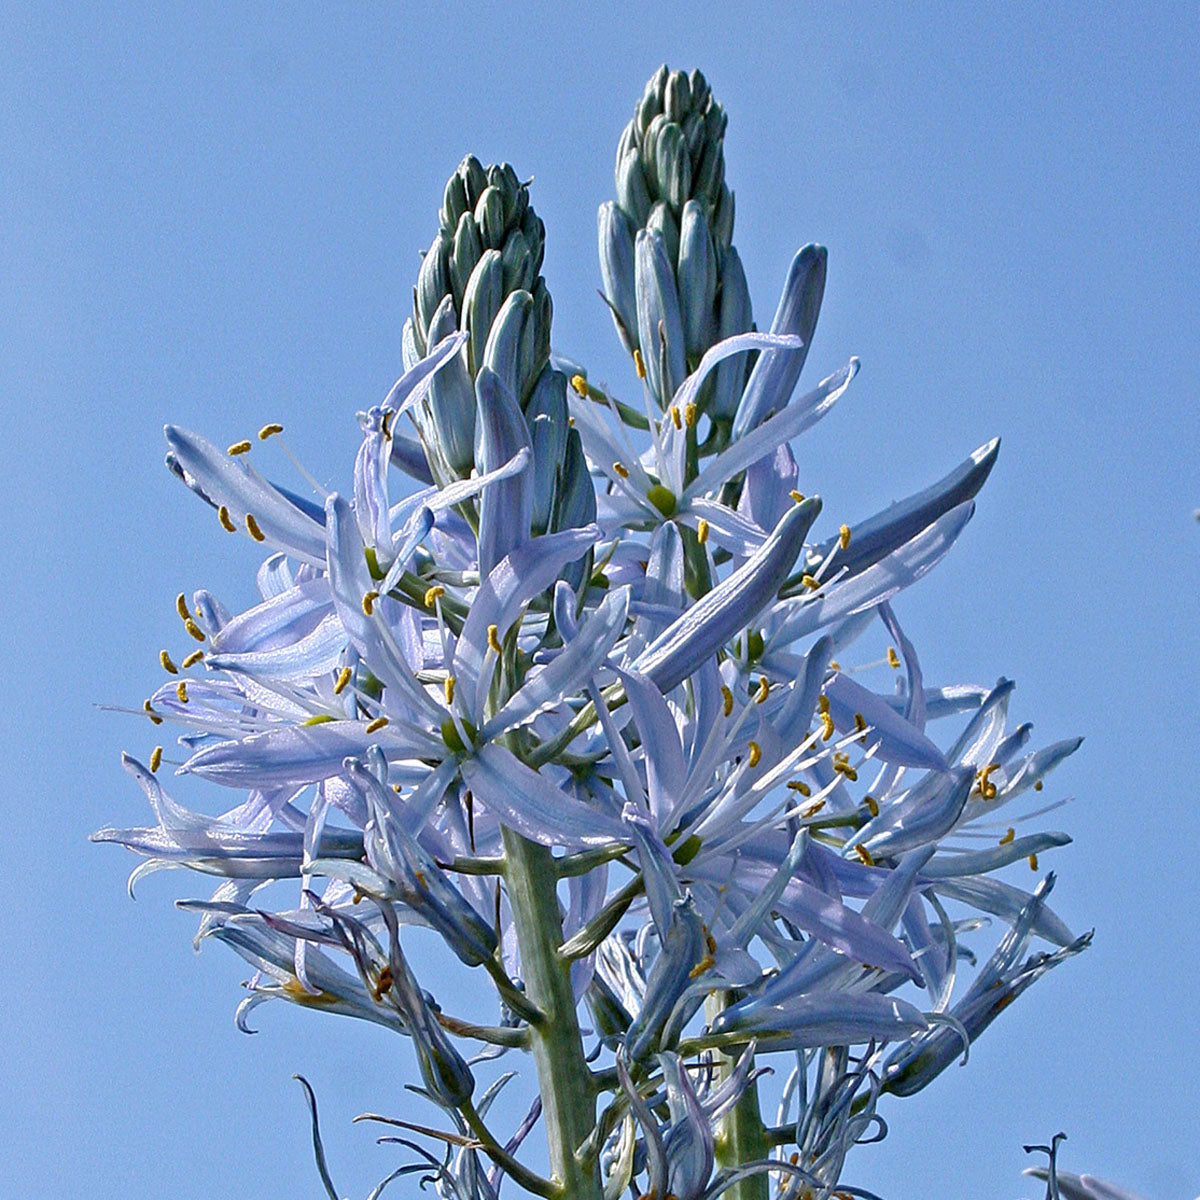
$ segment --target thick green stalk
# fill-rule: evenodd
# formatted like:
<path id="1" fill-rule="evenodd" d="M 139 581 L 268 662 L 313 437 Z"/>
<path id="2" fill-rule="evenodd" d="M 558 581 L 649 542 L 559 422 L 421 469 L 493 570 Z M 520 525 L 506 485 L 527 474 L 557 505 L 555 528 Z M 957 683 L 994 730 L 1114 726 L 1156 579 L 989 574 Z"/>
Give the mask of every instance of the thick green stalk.
<path id="1" fill-rule="evenodd" d="M 731 1167 L 768 1157 L 772 1145 L 761 1115 L 756 1081 L 748 1087 L 736 1105 L 720 1122 L 715 1137 L 715 1156 L 718 1167 Z M 769 1180 L 767 1174 L 758 1174 L 735 1184 L 725 1195 L 731 1200 L 769 1200 Z M 713 992 L 705 1001 L 706 1016 L 710 1024 L 726 1006 L 726 992 Z M 716 1058 L 718 1080 L 732 1073 L 737 1059 L 718 1052 Z"/>
<path id="2" fill-rule="evenodd" d="M 556 893 L 557 874 L 550 851 L 504 828 L 505 876 L 516 929 L 527 998 L 541 1010 L 545 1019 L 530 1026 L 531 1047 L 538 1074 L 552 1173 L 564 1200 L 603 1200 L 597 1160 L 581 1163 L 574 1154 L 591 1132 L 595 1118 L 595 1092 L 585 1057 L 570 980 L 570 970 L 557 953 L 562 942 L 561 918 Z"/>

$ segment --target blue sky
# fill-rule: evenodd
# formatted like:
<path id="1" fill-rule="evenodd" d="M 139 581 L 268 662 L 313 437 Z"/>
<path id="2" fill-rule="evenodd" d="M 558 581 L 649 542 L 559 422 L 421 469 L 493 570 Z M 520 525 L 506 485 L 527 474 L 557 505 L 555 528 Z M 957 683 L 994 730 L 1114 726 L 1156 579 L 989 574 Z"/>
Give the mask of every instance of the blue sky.
<path id="1" fill-rule="evenodd" d="M 823 374 L 857 353 L 864 369 L 838 410 L 800 443 L 798 460 L 831 511 L 859 518 L 933 480 L 995 433 L 1004 445 L 973 522 L 946 563 L 895 604 L 932 682 L 1018 680 L 1013 713 L 1046 741 L 1081 732 L 1085 747 L 1054 778 L 1054 795 L 1076 798 L 1052 820 L 1076 841 L 1055 855 L 1057 908 L 1075 929 L 1097 928 L 1094 947 L 1033 989 L 931 1090 L 885 1108 L 892 1136 L 861 1151 L 847 1177 L 897 1200 L 1036 1195 L 1020 1182 L 1021 1144 L 1068 1132 L 1062 1162 L 1168 1200 L 1200 1193 L 1195 847 L 1200 843 L 1200 524 L 1197 301 L 1200 20 L 1193 5 L 816 6 L 812 4 L 401 6 L 6 6 L 0 16 L 0 373 L 5 533 L 0 546 L 6 913 L 1 926 L 7 1085 L 0 1093 L 0 1173 L 17 1196 L 316 1195 L 296 1069 L 317 1086 L 340 1188 L 359 1197 L 397 1161 L 348 1118 L 365 1108 L 402 1112 L 409 1059 L 389 1034 L 278 1007 L 262 1009 L 256 1038 L 233 1029 L 243 965 L 216 946 L 191 954 L 192 921 L 170 906 L 197 885 L 165 873 L 125 897 L 126 854 L 85 842 L 90 829 L 143 820 L 143 799 L 118 767 L 119 750 L 149 751 L 149 730 L 96 705 L 137 703 L 158 682 L 157 649 L 177 633 L 174 594 L 203 585 L 239 604 L 249 601 L 254 562 L 161 467 L 167 419 L 231 441 L 274 419 L 319 478 L 344 482 L 355 450 L 354 411 L 380 399 L 400 369 L 400 330 L 447 175 L 468 150 L 534 177 L 534 202 L 546 223 L 556 347 L 627 387 L 628 369 L 596 292 L 595 207 L 612 194 L 612 150 L 647 75 L 661 62 L 703 69 L 731 114 L 726 159 L 738 206 L 736 235 L 761 323 L 769 320 L 792 251 L 811 239 L 830 247 L 830 280 L 809 370 Z"/>

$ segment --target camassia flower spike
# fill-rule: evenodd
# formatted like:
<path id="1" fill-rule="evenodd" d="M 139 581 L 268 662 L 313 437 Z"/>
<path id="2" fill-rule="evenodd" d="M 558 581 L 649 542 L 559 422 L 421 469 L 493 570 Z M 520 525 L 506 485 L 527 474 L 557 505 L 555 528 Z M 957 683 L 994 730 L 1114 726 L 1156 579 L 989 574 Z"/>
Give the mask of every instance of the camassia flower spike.
<path id="1" fill-rule="evenodd" d="M 600 209 L 601 286 L 631 365 L 631 402 L 591 382 L 586 368 L 550 351 L 552 306 L 541 270 L 546 232 L 516 171 L 466 158 L 448 182 L 437 233 L 418 274 L 399 381 L 359 418 L 361 445 L 339 491 L 327 492 L 300 468 L 311 497 L 275 481 L 282 427 L 274 422 L 223 450 L 198 434 L 168 426 L 168 466 L 215 511 L 214 535 L 237 534 L 262 555 L 255 602 L 236 611 L 206 591 L 178 595 L 179 641 L 157 655 L 166 677 L 138 710 L 156 730 L 177 730 L 177 750 L 158 745 L 124 761 L 152 805 L 153 825 L 98 832 L 146 859 L 131 878 L 167 866 L 216 877 L 215 892 L 182 905 L 201 917 L 197 939 L 227 943 L 255 970 L 237 1020 L 273 998 L 370 1021 L 411 1039 L 435 1124 L 402 1121 L 416 1165 L 454 1200 L 495 1200 L 503 1175 L 528 1194 L 574 1200 L 615 1200 L 626 1191 L 663 1200 L 763 1200 L 773 1177 L 791 1199 L 870 1194 L 840 1182 L 849 1150 L 887 1130 L 880 1109 L 929 1084 L 1031 983 L 1086 946 L 1049 907 L 1039 859 L 1070 839 L 1026 824 L 1062 802 L 1011 815 L 1078 746 L 1077 738 L 1030 750 L 1031 726 L 1008 724 L 1012 681 L 989 687 L 928 682 L 895 609 L 964 532 L 999 445 L 989 441 L 931 487 L 872 516 L 823 511 L 820 472 L 802 482 L 792 445 L 848 393 L 857 359 L 802 387 L 826 283 L 827 253 L 814 245 L 797 252 L 769 332 L 755 332 L 748 288 L 733 242 L 733 196 L 724 178 L 725 114 L 702 75 L 661 70 L 653 77 L 620 143 L 616 200 Z M 491 1060 L 531 1057 L 538 1102 L 510 1123 L 491 1106 L 506 1080 Z M 429 970 L 412 927 L 440 937 L 454 966 L 494 994 L 490 1010 Z M 165 765 L 230 794 L 206 816 L 175 801 L 161 777 Z M 989 919 L 1003 931 L 972 981 L 960 978 Z M 548 1174 L 522 1162 L 522 1145 L 538 1125 L 546 1137 Z"/>

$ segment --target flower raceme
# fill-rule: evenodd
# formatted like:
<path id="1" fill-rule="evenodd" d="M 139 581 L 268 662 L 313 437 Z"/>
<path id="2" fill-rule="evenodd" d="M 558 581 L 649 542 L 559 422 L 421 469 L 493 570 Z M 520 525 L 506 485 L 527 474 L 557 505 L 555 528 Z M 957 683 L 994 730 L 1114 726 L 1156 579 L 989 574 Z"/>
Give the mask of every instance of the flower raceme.
<path id="1" fill-rule="evenodd" d="M 168 426 L 168 467 L 261 553 L 255 604 L 236 613 L 205 591 L 177 602 L 190 653 L 160 656 L 169 677 L 143 705 L 150 722 L 180 729 L 180 771 L 233 793 L 218 817 L 184 809 L 159 781 L 163 749 L 124 762 L 151 802 L 155 825 L 96 833 L 146 857 L 134 875 L 173 865 L 219 877 L 212 897 L 183 905 L 255 968 L 238 1020 L 270 998 L 370 1020 L 413 1039 L 426 1098 L 446 1112 L 445 1157 L 415 1148 L 444 1196 L 493 1198 L 505 1173 L 530 1194 L 612 1199 L 626 1189 L 682 1200 L 762 1196 L 773 1172 L 789 1197 L 830 1195 L 852 1145 L 882 1135 L 879 1099 L 924 1088 L 1032 981 L 1084 946 L 1045 903 L 1052 875 L 1029 891 L 1001 876 L 1070 840 L 1002 815 L 1078 746 L 1077 738 L 1030 751 L 1030 725 L 1008 725 L 1012 686 L 928 686 L 891 601 L 944 557 L 967 523 L 998 451 L 990 441 L 930 488 L 877 514 L 822 531 L 821 499 L 801 494 L 791 444 L 847 393 L 857 360 L 799 391 L 826 281 L 823 248 L 799 252 L 769 332 L 757 334 L 733 240 L 733 199 L 723 180 L 724 115 L 701 76 L 663 70 L 650 83 L 617 157 L 617 203 L 600 209 L 601 279 L 641 397 L 628 404 L 591 383 L 583 367 L 550 352 L 551 299 L 539 272 L 545 234 L 514 171 L 466 159 L 452 178 L 404 339 L 405 371 L 380 405 L 360 415 L 362 442 L 344 492 L 303 498 L 250 465 L 270 449 L 245 440 L 222 450 L 197 434 Z M 422 987 L 421 964 L 402 948 L 410 925 L 431 930 L 497 993 L 493 1024 L 448 1011 Z M 506 1077 L 477 1087 L 481 1064 L 514 1049 L 532 1054 L 541 1095 L 512 1137 L 491 1132 L 486 1112 Z M 967 988 L 957 983 L 967 937 L 992 917 L 1008 930 Z M 521 1142 L 540 1121 L 548 1138 L 549 1178 L 518 1160 Z M 292 908 L 266 906 L 262 887 L 293 879 Z M 765 1076 L 782 1067 L 777 1114 L 763 1118 Z"/>

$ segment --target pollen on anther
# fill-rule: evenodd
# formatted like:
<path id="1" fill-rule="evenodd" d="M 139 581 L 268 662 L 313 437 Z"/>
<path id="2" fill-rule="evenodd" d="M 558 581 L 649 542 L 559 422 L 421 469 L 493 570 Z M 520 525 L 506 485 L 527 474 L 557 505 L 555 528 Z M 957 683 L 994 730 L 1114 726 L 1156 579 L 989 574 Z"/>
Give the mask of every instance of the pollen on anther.
<path id="1" fill-rule="evenodd" d="M 162 668 L 170 674 L 178 674 L 179 670 L 172 660 L 167 650 L 164 649 L 160 651 L 159 658 Z"/>
<path id="2" fill-rule="evenodd" d="M 830 703 L 825 693 L 820 693 L 818 697 L 817 707 L 820 714 L 825 715 L 829 713 L 830 707 Z"/>
<path id="3" fill-rule="evenodd" d="M 613 472 L 621 479 L 628 479 L 629 475 L 628 469 L 621 462 L 614 462 L 612 465 Z"/>
<path id="4" fill-rule="evenodd" d="M 258 437 L 260 441 L 264 441 L 273 435 L 282 433 L 284 428 L 281 424 L 275 423 L 270 423 L 263 426 L 258 432 Z"/>
<path id="5" fill-rule="evenodd" d="M 849 547 L 851 538 L 851 531 L 849 525 L 841 524 L 839 532 L 839 541 L 841 549 L 845 550 Z"/>
<path id="6" fill-rule="evenodd" d="M 870 866 L 874 866 L 874 861 L 873 857 L 868 850 L 861 842 L 855 845 L 854 849 L 861 862 L 865 865 Z"/>
<path id="7" fill-rule="evenodd" d="M 867 724 L 863 715 L 860 711 L 854 714 L 854 719 L 856 730 L 861 733 L 866 731 L 867 727 Z"/>
<path id="8" fill-rule="evenodd" d="M 818 580 L 809 573 L 803 573 L 801 579 L 802 586 L 810 590 L 814 591 L 818 589 L 820 585 Z"/>
<path id="9" fill-rule="evenodd" d="M 1013 843 L 1015 836 L 1015 830 L 1013 827 L 1009 827 L 1006 833 L 999 841 L 999 845 L 1007 845 Z"/>
<path id="10" fill-rule="evenodd" d="M 189 702 L 186 680 L 180 680 L 176 686 L 176 693 L 180 702 L 185 704 Z"/>
<path id="11" fill-rule="evenodd" d="M 672 405 L 669 410 L 672 422 L 677 430 L 683 429 L 683 422 L 682 417 L 677 406 Z"/>
<path id="12" fill-rule="evenodd" d="M 340 671 L 333 689 L 335 695 L 340 695 L 349 683 L 352 677 L 352 670 L 349 666 L 345 666 Z"/>
<path id="13" fill-rule="evenodd" d="M 425 607 L 429 608 L 433 608 L 437 599 L 445 594 L 445 588 L 440 585 L 434 585 L 426 590 L 423 600 Z"/>
<path id="14" fill-rule="evenodd" d="M 794 489 L 789 493 L 791 499 L 798 504 L 804 502 L 805 498 L 804 494 Z"/>
<path id="15" fill-rule="evenodd" d="M 755 741 L 751 740 L 748 745 L 748 763 L 751 768 L 756 767 L 761 760 L 762 752 L 760 745 Z"/>
<path id="16" fill-rule="evenodd" d="M 897 670 L 901 664 L 900 660 L 894 647 L 888 646 L 887 659 L 889 666 Z"/>
<path id="17" fill-rule="evenodd" d="M 1042 791 L 1045 783 L 1041 780 L 1037 780 L 1034 785 L 1034 791 Z"/>
<path id="18" fill-rule="evenodd" d="M 1031 870 L 1036 871 L 1038 870 L 1038 857 L 1036 853 L 1028 855 L 1028 863 Z"/>
<path id="19" fill-rule="evenodd" d="M 500 655 L 502 649 L 498 636 L 498 626 L 494 624 L 490 624 L 487 630 L 487 644 L 490 650 Z"/>
<path id="20" fill-rule="evenodd" d="M 374 589 L 365 593 L 360 604 L 365 615 L 369 617 L 373 615 L 373 607 L 374 603 L 379 597 L 380 593 Z"/>
<path id="21" fill-rule="evenodd" d="M 180 661 L 182 669 L 188 669 L 204 659 L 204 653 L 201 649 L 197 648 Z"/>
<path id="22" fill-rule="evenodd" d="M 806 798 L 812 796 L 811 787 L 802 781 L 790 781 L 787 785 L 788 788 L 797 792 Z"/>
<path id="23" fill-rule="evenodd" d="M 224 505 L 218 506 L 218 514 L 219 520 L 223 528 L 227 531 L 233 533 L 237 532 L 237 527 L 231 517 L 228 508 Z"/>
<path id="24" fill-rule="evenodd" d="M 189 635 L 198 641 L 202 642 L 206 640 L 206 636 L 193 619 L 189 617 L 184 622 L 184 626 Z"/>
<path id="25" fill-rule="evenodd" d="M 149 718 L 154 725 L 161 725 L 164 719 L 155 713 L 149 700 L 150 699 L 146 699 L 143 704 L 143 711 Z"/>
<path id="26" fill-rule="evenodd" d="M 729 717 L 732 713 L 733 709 L 733 695 L 731 690 L 727 686 L 722 685 L 721 690 L 723 702 L 723 712 L 725 717 Z"/>
<path id="27" fill-rule="evenodd" d="M 229 456 L 236 456 L 247 453 L 251 450 L 252 444 L 248 439 L 234 443 L 228 447 L 227 452 Z"/>
<path id="28" fill-rule="evenodd" d="M 368 723 L 365 729 L 366 733 L 373 733 L 385 727 L 389 724 L 389 719 L 384 716 L 380 716 Z"/>
<path id="29" fill-rule="evenodd" d="M 456 682 L 454 675 L 450 675 L 443 681 L 444 692 L 447 705 L 453 704 Z"/>
<path id="30" fill-rule="evenodd" d="M 693 403 L 685 404 L 684 415 L 684 422 L 687 428 L 694 428 L 696 424 L 698 413 L 697 406 Z"/>
<path id="31" fill-rule="evenodd" d="M 754 699 L 756 704 L 761 704 L 767 699 L 770 689 L 770 682 L 765 675 L 760 678 L 759 684 Z"/>
<path id="32" fill-rule="evenodd" d="M 588 385 L 586 380 L 583 375 L 577 373 L 571 377 L 570 383 L 572 387 L 581 398 L 587 398 L 588 394 Z"/>
<path id="33" fill-rule="evenodd" d="M 835 730 L 834 722 L 828 712 L 820 714 L 822 725 L 822 739 L 827 742 L 834 736 Z"/>
<path id="34" fill-rule="evenodd" d="M 156 773 L 162 761 L 163 749 L 162 745 L 156 745 L 152 751 L 149 760 L 149 768 L 152 773 Z"/>
<path id="35" fill-rule="evenodd" d="M 822 799 L 816 801 L 802 809 L 800 814 L 802 818 L 808 819 L 814 816 L 818 813 L 825 807 L 826 801 Z"/>
<path id="36" fill-rule="evenodd" d="M 253 514 L 247 513 L 245 520 L 247 530 L 251 537 L 258 542 L 262 542 L 266 540 L 265 536 L 258 524 Z"/>
<path id="37" fill-rule="evenodd" d="M 645 379 L 647 374 L 643 357 L 639 348 L 634 348 L 633 355 L 636 373 L 639 379 Z"/>
<path id="38" fill-rule="evenodd" d="M 864 796 L 863 801 L 872 817 L 877 817 L 880 811 L 878 803 L 870 794 Z"/>
<path id="39" fill-rule="evenodd" d="M 187 604 L 185 594 L 181 592 L 177 595 L 176 602 L 176 610 L 182 620 L 188 620 L 190 615 Z"/>
<path id="40" fill-rule="evenodd" d="M 700 545 L 705 545 L 709 536 L 709 523 L 705 518 L 700 518 L 697 525 L 697 540 Z"/>

